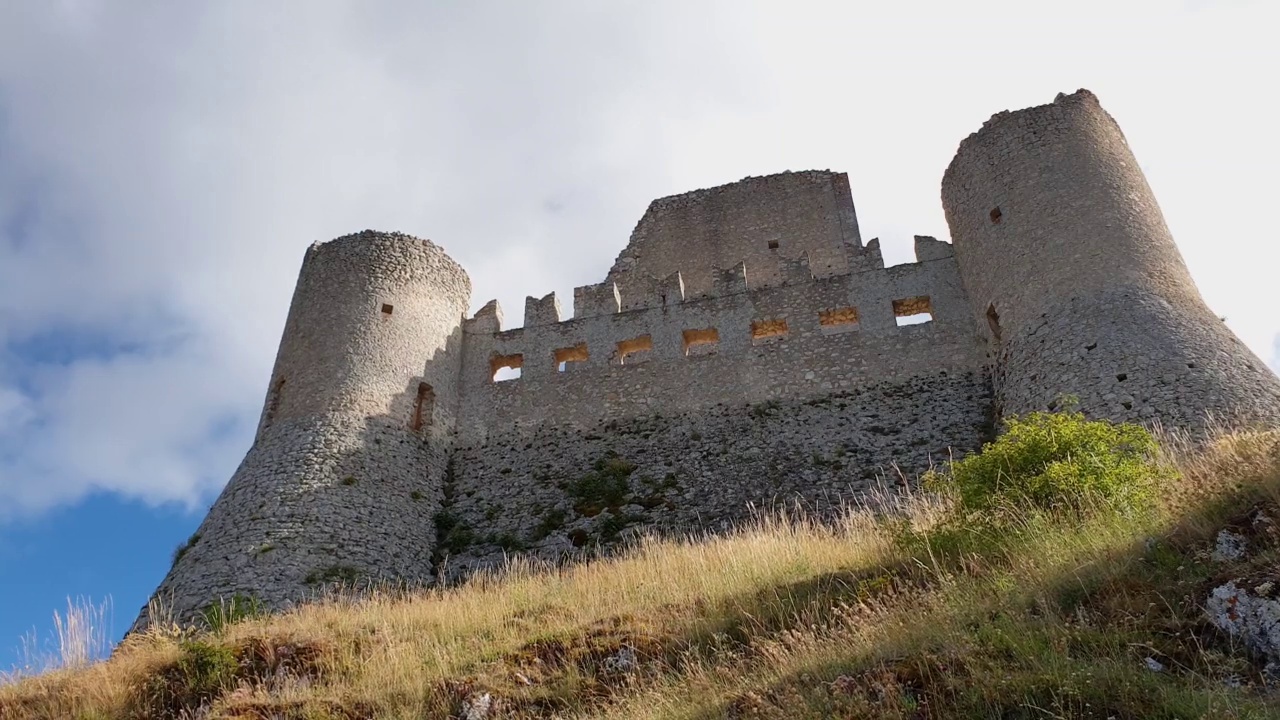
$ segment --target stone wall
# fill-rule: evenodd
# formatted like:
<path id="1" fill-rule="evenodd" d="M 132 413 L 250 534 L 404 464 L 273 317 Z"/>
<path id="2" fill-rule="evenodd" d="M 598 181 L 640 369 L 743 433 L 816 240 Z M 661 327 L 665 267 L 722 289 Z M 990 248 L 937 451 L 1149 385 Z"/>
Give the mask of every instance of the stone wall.
<path id="1" fill-rule="evenodd" d="M 787 506 L 826 517 L 878 485 L 894 492 L 927 468 L 976 449 L 992 432 L 990 383 L 982 372 L 935 370 L 870 382 L 820 395 L 747 404 L 727 397 L 721 405 L 683 412 L 664 409 L 653 414 L 603 422 L 587 430 L 571 430 L 549 422 L 524 433 L 499 434 L 455 452 L 452 482 L 444 502 L 444 527 L 439 550 L 442 577 L 455 580 L 478 568 L 499 565 L 508 554 L 519 553 L 554 561 L 607 546 L 640 531 L 693 532 L 723 530 L 751 517 L 755 511 Z"/>

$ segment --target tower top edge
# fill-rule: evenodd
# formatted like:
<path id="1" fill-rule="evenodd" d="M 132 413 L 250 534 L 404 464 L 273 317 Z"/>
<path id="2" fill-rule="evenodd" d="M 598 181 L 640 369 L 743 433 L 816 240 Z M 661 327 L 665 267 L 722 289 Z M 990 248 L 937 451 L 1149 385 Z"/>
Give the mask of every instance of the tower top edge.
<path id="1" fill-rule="evenodd" d="M 449 272 L 460 276 L 470 292 L 470 278 L 464 267 L 441 246 L 427 239 L 397 231 L 383 231 L 367 229 L 327 240 L 313 242 L 306 252 L 307 259 L 329 256 L 358 255 L 397 257 L 404 261 L 417 258 L 435 265 L 449 268 Z"/>
<path id="2" fill-rule="evenodd" d="M 961 141 L 956 152 L 944 173 L 942 183 L 944 187 L 948 184 L 961 159 L 982 144 L 985 138 L 993 137 L 1002 130 L 1028 119 L 1072 108 L 1091 106 L 1095 110 L 1104 112 L 1096 94 L 1086 88 L 1081 88 L 1070 94 L 1059 92 L 1052 102 L 1014 110 L 1003 110 L 990 116 L 979 129 L 970 134 Z"/>

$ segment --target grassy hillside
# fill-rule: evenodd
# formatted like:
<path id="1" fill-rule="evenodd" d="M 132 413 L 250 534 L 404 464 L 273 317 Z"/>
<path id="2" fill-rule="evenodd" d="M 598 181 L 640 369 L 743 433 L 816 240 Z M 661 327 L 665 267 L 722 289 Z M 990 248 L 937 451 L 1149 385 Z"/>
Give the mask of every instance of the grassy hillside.
<path id="1" fill-rule="evenodd" d="M 1213 588 L 1231 580 L 1266 592 L 1280 571 L 1280 433 L 1234 434 L 1194 453 L 1167 447 L 1153 456 L 1139 433 L 1053 415 L 1013 433 L 975 460 L 928 481 L 931 492 L 904 499 L 879 498 L 877 512 L 855 510 L 837 528 L 776 516 L 733 535 L 684 542 L 649 540 L 623 556 L 561 570 L 520 567 L 449 590 L 316 604 L 282 616 L 215 622 L 202 632 L 162 627 L 129 639 L 107 662 L 23 679 L 0 688 L 0 718 L 497 718 L 501 717 L 728 718 L 882 717 L 887 718 L 1259 718 L 1280 716 L 1280 699 L 1264 657 L 1213 625 L 1203 607 Z M 1213 552 L 1223 529 L 1245 549 L 1237 558 Z"/>

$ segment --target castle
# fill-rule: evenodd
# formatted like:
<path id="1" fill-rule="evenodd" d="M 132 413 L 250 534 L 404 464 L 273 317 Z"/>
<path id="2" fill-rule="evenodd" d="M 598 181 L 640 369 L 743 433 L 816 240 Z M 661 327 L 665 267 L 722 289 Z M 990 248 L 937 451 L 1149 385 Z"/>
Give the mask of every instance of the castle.
<path id="1" fill-rule="evenodd" d="M 517 552 L 554 559 L 618 541 L 638 529 L 721 529 L 773 503 L 795 503 L 824 514 L 878 482 L 898 481 L 981 446 L 1003 415 L 1053 408 L 1067 394 L 1090 416 L 1198 430 L 1210 414 L 1228 422 L 1280 423 L 1280 380 L 1232 334 L 1201 300 L 1122 132 L 1090 92 L 1082 90 L 1040 107 L 998 114 L 962 143 L 942 180 L 942 200 L 954 245 L 917 236 L 915 263 L 885 268 L 877 240 L 862 243 L 846 175 L 826 171 L 788 172 L 660 199 L 651 204 L 603 282 L 574 290 L 574 318 L 565 319 L 555 294 L 526 300 L 522 327 L 503 330 L 503 310 L 493 301 L 468 319 L 471 285 L 465 270 L 429 241 L 371 230 L 312 246 L 305 255 L 253 446 L 156 593 L 179 619 L 220 598 L 245 593 L 276 609 L 338 583 L 432 583 L 456 578 Z"/>

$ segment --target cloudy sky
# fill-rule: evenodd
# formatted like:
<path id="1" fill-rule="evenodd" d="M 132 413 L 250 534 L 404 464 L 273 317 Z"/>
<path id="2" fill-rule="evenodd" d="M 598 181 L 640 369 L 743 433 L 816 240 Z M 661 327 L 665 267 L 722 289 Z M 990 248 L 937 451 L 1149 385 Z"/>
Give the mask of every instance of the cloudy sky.
<path id="1" fill-rule="evenodd" d="M 911 234 L 948 236 L 939 201 L 939 180 L 959 141 L 996 111 L 1050 102 L 1057 92 L 1090 87 L 1122 125 L 1208 303 L 1261 356 L 1280 367 L 1280 331 L 1275 274 L 1280 262 L 1274 213 L 1280 152 L 1275 126 L 1280 6 L 1273 2 L 1077 0 L 1039 13 L 1027 1 L 852 3 L 669 1 L 418 2 L 413 0 L 177 3 L 122 0 L 4 0 L 0 2 L 0 584 L 0 667 L 20 633 L 47 620 L 67 595 L 115 596 L 117 632 L 124 628 L 249 446 L 301 256 L 309 243 L 369 227 L 429 236 L 469 268 L 476 290 L 473 309 L 496 296 L 518 323 L 525 295 L 557 290 L 567 306 L 573 286 L 600 280 L 651 198 L 791 168 L 848 171 L 864 238 L 881 237 L 889 262 L 909 261 Z"/>

